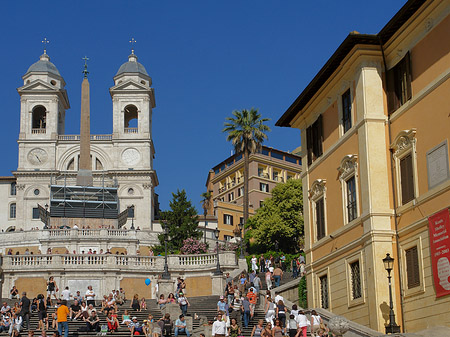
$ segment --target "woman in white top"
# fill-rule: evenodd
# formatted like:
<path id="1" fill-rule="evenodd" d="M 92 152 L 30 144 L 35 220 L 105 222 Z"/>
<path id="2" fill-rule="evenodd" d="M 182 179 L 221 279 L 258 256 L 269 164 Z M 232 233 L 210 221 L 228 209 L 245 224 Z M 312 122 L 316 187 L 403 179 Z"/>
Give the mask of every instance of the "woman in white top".
<path id="1" fill-rule="evenodd" d="M 275 304 L 269 296 L 267 299 L 265 310 L 265 318 L 267 323 L 271 323 L 272 326 L 274 323 L 273 321 L 275 317 L 275 310 L 276 306 Z"/>
<path id="2" fill-rule="evenodd" d="M 258 270 L 257 259 L 255 255 L 254 254 L 251 260 L 251 267 L 252 271 L 256 271 L 257 272 Z"/>
<path id="3" fill-rule="evenodd" d="M 273 289 L 272 288 L 272 274 L 269 270 L 268 268 L 265 274 L 265 278 L 268 291 L 269 290 Z"/>
<path id="4" fill-rule="evenodd" d="M 312 310 L 311 313 L 311 335 L 312 337 L 316 337 L 319 336 L 320 324 L 322 321 L 321 317 L 317 313 L 315 310 Z"/>
<path id="5" fill-rule="evenodd" d="M 296 337 L 299 337 L 301 333 L 302 335 L 302 337 L 306 337 L 307 335 L 307 326 L 311 324 L 310 323 L 303 311 L 304 310 L 299 310 L 297 315 L 296 320 L 298 324 L 298 333 Z"/>

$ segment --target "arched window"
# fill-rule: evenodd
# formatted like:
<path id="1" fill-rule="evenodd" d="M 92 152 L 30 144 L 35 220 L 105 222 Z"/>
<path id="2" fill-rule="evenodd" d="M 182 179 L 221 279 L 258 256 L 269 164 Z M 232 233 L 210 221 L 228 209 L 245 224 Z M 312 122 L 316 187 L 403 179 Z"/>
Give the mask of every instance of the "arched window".
<path id="1" fill-rule="evenodd" d="M 44 106 L 39 105 L 35 107 L 34 107 L 32 111 L 32 125 L 33 133 L 45 133 L 46 125 L 46 110 Z"/>
<path id="2" fill-rule="evenodd" d="M 127 105 L 124 110 L 124 123 L 125 133 L 137 133 L 138 129 L 138 110 L 136 106 L 132 105 Z"/>
<path id="3" fill-rule="evenodd" d="M 75 165 L 74 158 L 72 158 L 69 162 L 67 166 L 67 170 L 72 171 L 70 170 L 75 170 Z"/>
<path id="4" fill-rule="evenodd" d="M 16 203 L 11 203 L 10 206 L 10 219 L 15 219 L 16 217 Z"/>
<path id="5" fill-rule="evenodd" d="M 16 195 L 16 182 L 12 182 L 10 186 L 10 195 Z"/>
<path id="6" fill-rule="evenodd" d="M 103 170 L 103 165 L 99 159 L 97 158 L 96 157 L 95 166 L 95 170 Z"/>

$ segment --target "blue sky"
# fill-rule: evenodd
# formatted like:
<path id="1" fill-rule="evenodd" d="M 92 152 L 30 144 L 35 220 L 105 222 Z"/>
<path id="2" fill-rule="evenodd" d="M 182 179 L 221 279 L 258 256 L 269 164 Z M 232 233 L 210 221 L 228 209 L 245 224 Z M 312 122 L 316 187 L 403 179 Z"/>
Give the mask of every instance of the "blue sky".
<path id="1" fill-rule="evenodd" d="M 17 166 L 17 139 L 19 130 L 20 102 L 16 89 L 22 85 L 21 77 L 32 63 L 36 62 L 42 52 L 42 38 L 47 37 L 50 41 L 48 53 L 66 81 L 71 107 L 66 114 L 66 134 L 79 134 L 80 94 L 83 64 L 82 57 L 86 55 L 90 58 L 89 64 L 91 91 L 91 132 L 95 134 L 107 134 L 112 132 L 112 104 L 108 89 L 114 84 L 112 78 L 130 53 L 129 38 L 134 37 L 137 41 L 135 48 L 139 60 L 146 68 L 153 81 L 157 105 L 153 112 L 153 138 L 156 149 L 155 167 L 160 183 L 156 190 L 160 197 L 161 209 L 167 209 L 173 191 L 184 188 L 198 210 L 208 171 L 230 155 L 232 148 L 221 131 L 225 119 L 233 110 L 256 107 L 264 117 L 271 118 L 269 125 L 272 129 L 266 145 L 286 151 L 291 151 L 300 145 L 300 130 L 275 127 L 275 123 L 333 53 L 349 32 L 377 33 L 406 1 L 396 0 L 362 1 L 354 0 L 332 1 L 237 1 L 233 0 L 173 1 L 134 0 L 124 1 L 42 1 L 6 1 L 1 4 L 0 28 L 3 33 L 0 61 L 2 72 L 0 87 L 2 102 L 2 130 L 0 137 L 3 148 L 0 175 L 10 175 Z"/>

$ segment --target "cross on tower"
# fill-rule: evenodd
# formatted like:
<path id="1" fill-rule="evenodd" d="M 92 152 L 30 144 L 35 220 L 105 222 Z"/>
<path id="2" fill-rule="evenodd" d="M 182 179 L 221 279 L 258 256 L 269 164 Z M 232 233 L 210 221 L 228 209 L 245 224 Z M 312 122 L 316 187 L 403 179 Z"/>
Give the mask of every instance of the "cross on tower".
<path id="1" fill-rule="evenodd" d="M 133 55 L 134 53 L 134 45 L 137 41 L 133 38 L 132 37 L 130 41 L 129 41 L 131 45 L 132 49 L 131 51 Z"/>
<path id="2" fill-rule="evenodd" d="M 48 38 L 43 37 L 45 38 L 42 40 L 42 42 L 44 49 L 44 54 L 46 54 L 46 45 L 51 42 L 48 40 L 46 39 Z"/>
<path id="3" fill-rule="evenodd" d="M 88 56 L 86 56 L 83 58 L 81 59 L 85 61 L 84 68 L 85 69 L 81 72 L 84 74 L 84 78 L 87 78 L 87 76 L 89 73 L 87 70 L 87 61 L 90 59 L 86 57 Z"/>

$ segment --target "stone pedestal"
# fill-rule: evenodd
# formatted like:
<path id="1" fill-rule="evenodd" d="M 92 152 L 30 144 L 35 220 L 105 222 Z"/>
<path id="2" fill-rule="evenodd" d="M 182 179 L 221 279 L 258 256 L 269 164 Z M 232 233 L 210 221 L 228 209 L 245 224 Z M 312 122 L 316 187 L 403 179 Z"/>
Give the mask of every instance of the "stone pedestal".
<path id="1" fill-rule="evenodd" d="M 170 304 L 166 304 L 161 310 L 163 317 L 166 313 L 170 314 L 170 318 L 174 321 L 177 319 L 178 319 L 182 312 L 178 304 L 172 303 L 168 303 Z M 191 322 L 192 324 L 192 319 Z"/>
<path id="2" fill-rule="evenodd" d="M 169 280 L 159 279 L 158 281 L 158 285 L 159 285 L 157 297 L 159 298 L 159 297 L 162 293 L 166 299 L 170 293 L 175 293 L 175 281 L 171 279 Z"/>
<path id="3" fill-rule="evenodd" d="M 329 320 L 328 325 L 328 326 L 330 330 L 334 335 L 338 337 L 342 337 L 349 329 L 349 321 L 345 318 L 341 316 L 334 316 Z"/>
<path id="4" fill-rule="evenodd" d="M 212 295 L 222 295 L 224 294 L 225 284 L 225 279 L 223 275 L 213 275 L 211 276 L 212 280 Z"/>

